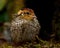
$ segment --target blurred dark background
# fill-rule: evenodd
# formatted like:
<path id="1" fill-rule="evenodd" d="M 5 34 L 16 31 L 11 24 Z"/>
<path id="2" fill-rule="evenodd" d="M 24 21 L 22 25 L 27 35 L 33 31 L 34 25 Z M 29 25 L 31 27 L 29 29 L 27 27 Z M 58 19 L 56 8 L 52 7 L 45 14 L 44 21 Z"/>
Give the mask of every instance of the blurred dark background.
<path id="1" fill-rule="evenodd" d="M 39 36 L 41 38 L 45 40 L 49 40 L 51 37 L 52 34 L 54 34 L 55 36 L 52 36 L 52 37 L 60 38 L 60 0 L 1 0 L 0 2 L 3 2 L 3 3 L 0 3 L 0 28 L 1 28 L 1 26 L 3 26 L 3 24 L 4 22 L 9 22 L 9 18 L 11 20 L 12 14 L 16 13 L 19 10 L 25 7 L 27 8 L 30 8 L 33 9 L 39 21 L 40 25 L 41 25 L 40 33 Z M 1 4 L 3 4 L 3 5 L 1 6 Z M 0 29 L 1 31 L 2 29 Z M 2 1 L 5 1 L 5 2 Z M 4 4 L 3 4 L 4 3 Z M 2 8 L 1 8 L 2 7 Z"/>

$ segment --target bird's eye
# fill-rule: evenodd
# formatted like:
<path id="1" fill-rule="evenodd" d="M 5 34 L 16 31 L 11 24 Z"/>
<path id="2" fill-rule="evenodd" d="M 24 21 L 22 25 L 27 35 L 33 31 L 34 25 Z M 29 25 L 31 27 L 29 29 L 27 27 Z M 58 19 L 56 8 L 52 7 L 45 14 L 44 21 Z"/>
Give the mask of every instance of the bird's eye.
<path id="1" fill-rule="evenodd" d="M 27 15 L 31 14 L 28 12 L 24 12 L 24 14 L 29 14 Z"/>
<path id="2" fill-rule="evenodd" d="M 28 12 L 26 12 L 26 14 L 31 14 Z"/>

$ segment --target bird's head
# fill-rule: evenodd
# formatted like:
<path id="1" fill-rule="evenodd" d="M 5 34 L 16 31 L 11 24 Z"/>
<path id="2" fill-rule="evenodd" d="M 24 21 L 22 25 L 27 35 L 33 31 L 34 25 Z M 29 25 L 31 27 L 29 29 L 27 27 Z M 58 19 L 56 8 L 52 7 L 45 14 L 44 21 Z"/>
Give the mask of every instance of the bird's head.
<path id="1" fill-rule="evenodd" d="M 33 10 L 28 8 L 24 8 L 24 9 L 18 11 L 17 16 L 20 16 L 21 18 L 30 20 L 36 17 Z"/>

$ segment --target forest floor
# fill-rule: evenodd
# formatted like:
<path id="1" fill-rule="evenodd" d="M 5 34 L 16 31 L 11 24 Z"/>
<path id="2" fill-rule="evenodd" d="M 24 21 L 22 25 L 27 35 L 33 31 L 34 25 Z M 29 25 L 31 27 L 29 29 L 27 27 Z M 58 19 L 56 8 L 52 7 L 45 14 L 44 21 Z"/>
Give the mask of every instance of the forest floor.
<path id="1" fill-rule="evenodd" d="M 0 48 L 60 48 L 60 43 L 53 40 L 52 42 L 52 40 L 48 41 L 45 41 L 40 39 L 38 43 L 36 42 L 32 42 L 28 43 L 30 42 L 23 43 L 20 45 L 14 45 L 7 42 L 5 42 L 1 40 L 0 41 Z"/>

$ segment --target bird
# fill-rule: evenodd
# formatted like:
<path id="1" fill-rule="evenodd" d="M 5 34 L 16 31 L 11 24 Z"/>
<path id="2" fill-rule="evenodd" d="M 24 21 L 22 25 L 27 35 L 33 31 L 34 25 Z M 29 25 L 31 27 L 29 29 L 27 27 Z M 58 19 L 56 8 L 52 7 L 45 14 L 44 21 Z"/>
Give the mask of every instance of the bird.
<path id="1" fill-rule="evenodd" d="M 8 30 L 9 34 L 8 32 L 10 38 L 8 39 L 11 40 L 12 40 L 12 41 L 17 43 L 20 42 L 31 41 L 35 41 L 36 39 L 36 34 L 38 37 L 39 32 L 41 27 L 36 15 L 35 14 L 33 10 L 29 8 L 25 8 L 20 10 L 13 16 L 15 16 L 11 21 L 9 25 L 9 32 Z"/>

